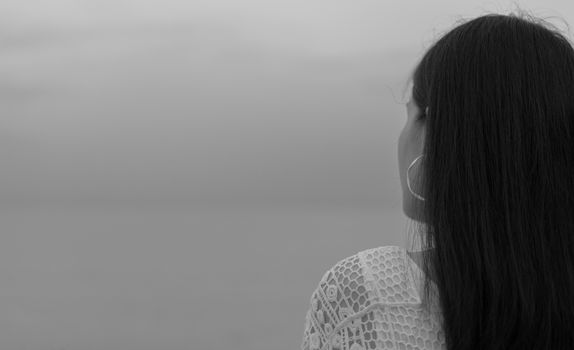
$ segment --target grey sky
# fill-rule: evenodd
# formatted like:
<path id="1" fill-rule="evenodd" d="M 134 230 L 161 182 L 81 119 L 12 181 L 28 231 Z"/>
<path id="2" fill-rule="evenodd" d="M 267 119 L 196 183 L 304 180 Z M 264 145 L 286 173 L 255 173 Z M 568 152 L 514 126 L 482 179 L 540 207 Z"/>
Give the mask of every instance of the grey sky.
<path id="1" fill-rule="evenodd" d="M 3 110 L 0 126 L 2 171 L 0 193 L 4 200 L 77 199 L 187 199 L 193 201 L 293 201 L 362 202 L 401 206 L 395 144 L 405 119 L 402 88 L 416 60 L 440 32 L 450 27 L 458 18 L 474 16 L 487 11 L 511 11 L 511 2 L 472 4 L 456 1 L 361 1 L 151 1 L 28 1 L 4 0 L 0 6 L 2 16 L 0 100 Z M 542 16 L 560 16 L 568 21 L 574 6 L 565 1 L 521 1 L 520 6 Z"/>

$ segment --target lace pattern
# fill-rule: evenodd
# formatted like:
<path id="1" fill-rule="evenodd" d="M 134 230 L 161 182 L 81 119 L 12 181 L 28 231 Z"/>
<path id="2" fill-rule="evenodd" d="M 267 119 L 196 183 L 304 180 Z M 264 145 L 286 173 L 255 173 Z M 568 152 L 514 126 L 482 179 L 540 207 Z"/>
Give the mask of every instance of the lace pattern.
<path id="1" fill-rule="evenodd" d="M 363 251 L 339 261 L 323 275 L 317 287 L 310 297 L 310 305 L 305 318 L 305 325 L 301 350 L 326 350 L 421 349 L 445 349 L 443 333 L 440 327 L 440 318 L 437 313 L 425 314 L 422 310 L 416 274 L 412 274 L 413 268 L 420 272 L 401 247 L 395 246 L 384 246 Z"/>

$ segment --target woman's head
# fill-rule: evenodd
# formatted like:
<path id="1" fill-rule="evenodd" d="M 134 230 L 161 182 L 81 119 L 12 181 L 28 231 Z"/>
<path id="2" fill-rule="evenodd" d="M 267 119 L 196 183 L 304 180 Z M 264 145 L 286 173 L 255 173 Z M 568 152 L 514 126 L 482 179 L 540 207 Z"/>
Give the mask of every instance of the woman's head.
<path id="1" fill-rule="evenodd" d="M 442 161 L 449 163 L 438 171 L 455 170 L 455 161 L 460 167 L 466 166 L 467 182 L 476 184 L 478 176 L 485 175 L 471 171 L 470 162 L 486 165 L 491 162 L 506 159 L 509 166 L 508 157 L 524 157 L 523 166 L 536 160 L 531 157 L 545 157 L 545 150 L 533 150 L 534 145 L 528 137 L 544 137 L 552 131 L 563 133 L 569 131 L 564 128 L 553 129 L 552 125 L 568 123 L 567 114 L 551 112 L 574 107 L 572 80 L 573 71 L 571 51 L 573 45 L 548 23 L 526 14 L 510 15 L 491 14 L 465 21 L 441 37 L 425 54 L 410 77 L 413 83 L 410 99 L 406 106 L 408 118 L 399 138 L 399 166 L 403 191 L 403 207 L 406 215 L 421 222 L 423 203 L 407 189 L 406 173 L 409 165 L 419 156 L 428 151 L 443 152 Z M 415 193 L 425 192 L 423 164 L 428 157 L 420 157 L 409 171 L 411 186 Z M 426 142 L 427 128 L 432 130 L 432 139 Z"/>
<path id="2" fill-rule="evenodd" d="M 412 76 L 412 93 L 407 108 L 408 119 L 400 136 L 398 153 L 405 215 L 425 223 L 420 236 L 423 248 L 433 248 L 424 265 L 427 276 L 431 268 L 435 270 L 447 341 L 456 349 L 489 348 L 489 344 L 497 342 L 513 349 L 512 342 L 531 348 L 551 344 L 574 344 L 574 302 L 571 297 L 574 292 L 574 50 L 571 42 L 549 23 L 524 13 L 507 15 L 489 14 L 459 23 L 431 46 L 414 69 Z M 408 172 L 412 189 L 426 200 L 416 198 L 406 186 L 407 169 L 416 158 L 424 154 Z M 568 339 L 561 331 L 569 327 Z M 428 279 L 424 285 L 428 295 Z"/>

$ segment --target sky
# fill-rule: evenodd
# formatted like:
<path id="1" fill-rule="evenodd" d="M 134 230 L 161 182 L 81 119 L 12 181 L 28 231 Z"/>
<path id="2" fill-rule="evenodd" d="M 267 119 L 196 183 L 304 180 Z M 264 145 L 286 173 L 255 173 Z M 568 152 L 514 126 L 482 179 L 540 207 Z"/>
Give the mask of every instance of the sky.
<path id="1" fill-rule="evenodd" d="M 4 0 L 0 5 L 0 106 L 0 157 L 3 173 L 0 177 L 0 199 L 3 203 L 48 201 L 175 200 L 222 204 L 284 202 L 350 203 L 399 207 L 401 198 L 395 146 L 406 117 L 404 89 L 408 76 L 425 49 L 457 20 L 489 12 L 511 12 L 514 3 L 541 16 L 557 16 L 569 21 L 574 6 L 567 1 L 477 2 L 453 1 L 306 1 L 301 0 L 261 1 L 90 0 L 78 1 Z"/>

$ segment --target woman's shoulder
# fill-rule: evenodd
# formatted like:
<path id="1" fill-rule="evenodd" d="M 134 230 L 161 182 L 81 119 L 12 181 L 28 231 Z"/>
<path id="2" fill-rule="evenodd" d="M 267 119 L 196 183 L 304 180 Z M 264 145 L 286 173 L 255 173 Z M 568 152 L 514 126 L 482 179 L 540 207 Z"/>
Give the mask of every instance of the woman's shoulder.
<path id="1" fill-rule="evenodd" d="M 387 257 L 391 259 L 399 257 L 402 254 L 406 253 L 406 249 L 400 246 L 394 245 L 385 245 L 363 250 L 356 254 L 369 255 L 375 255 L 381 257 Z"/>
<path id="2" fill-rule="evenodd" d="M 333 266 L 334 267 L 348 266 L 349 264 L 369 261 L 370 262 L 388 264 L 398 263 L 400 258 L 405 256 L 407 252 L 403 247 L 392 245 L 385 245 L 359 251 L 351 255 L 348 255 L 336 262 Z"/>
<path id="3" fill-rule="evenodd" d="M 331 340 L 338 346 L 347 339 L 340 334 L 345 334 L 345 327 L 353 329 L 362 325 L 372 328 L 377 325 L 393 323 L 402 326 L 407 316 L 416 314 L 420 300 L 407 271 L 406 250 L 400 246 L 389 245 L 361 250 L 338 261 L 324 274 L 316 289 L 312 294 L 306 320 L 305 334 L 301 349 L 324 349 Z M 380 333 L 385 333 L 389 329 L 381 325 Z"/>
<path id="4" fill-rule="evenodd" d="M 399 246 L 391 245 L 385 245 L 377 247 L 365 249 L 357 252 L 353 254 L 347 255 L 334 263 L 324 274 L 320 281 L 323 282 L 334 275 L 342 276 L 353 275 L 353 271 L 357 275 L 367 275 L 374 270 L 380 271 L 390 269 L 401 264 L 407 253 L 405 249 Z"/>
<path id="5" fill-rule="evenodd" d="M 322 277 L 319 285 L 324 287 L 326 293 L 331 285 L 331 294 L 336 289 L 342 291 L 346 294 L 355 296 L 365 293 L 369 296 L 364 299 L 368 303 L 416 303 L 420 302 L 412 277 L 409 273 L 411 266 L 408 261 L 407 252 L 403 247 L 392 245 L 386 245 L 362 250 L 337 261 Z"/>

